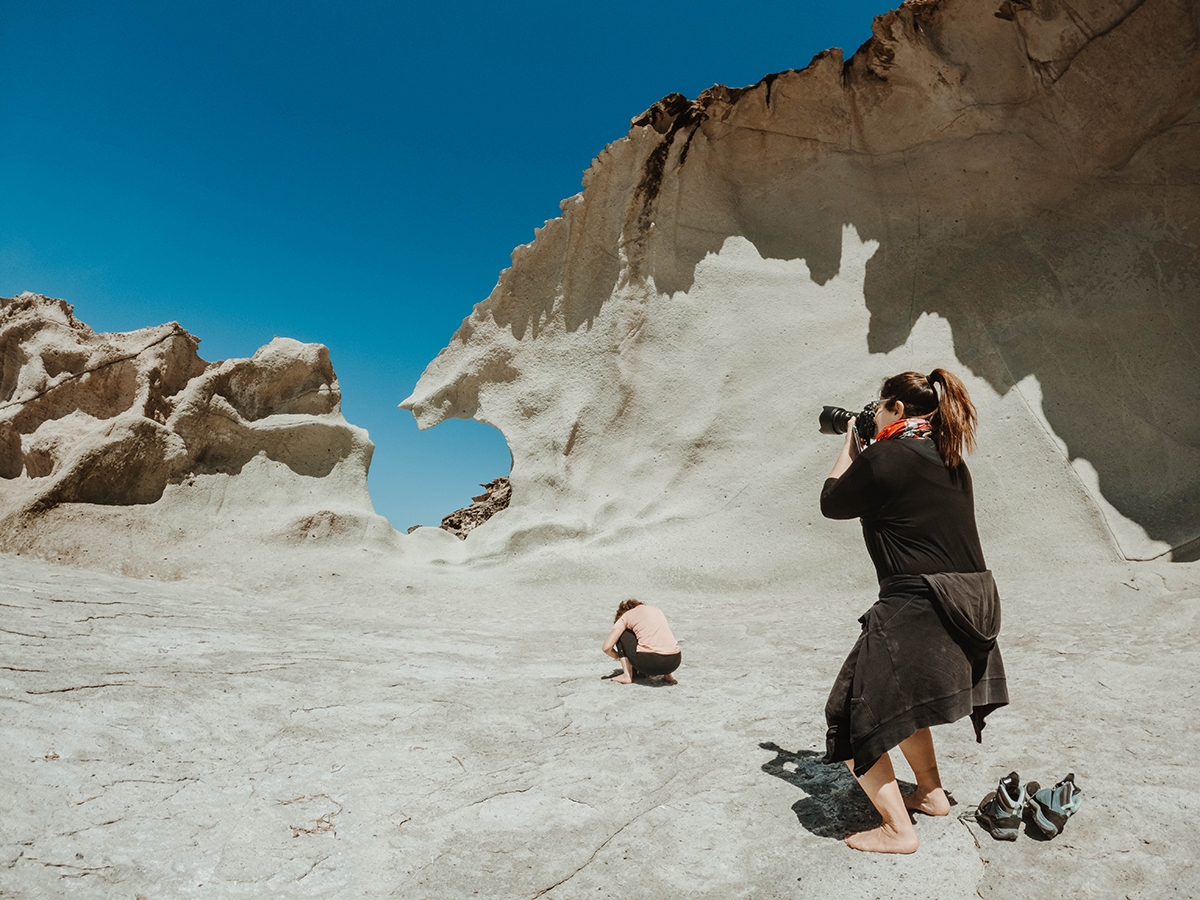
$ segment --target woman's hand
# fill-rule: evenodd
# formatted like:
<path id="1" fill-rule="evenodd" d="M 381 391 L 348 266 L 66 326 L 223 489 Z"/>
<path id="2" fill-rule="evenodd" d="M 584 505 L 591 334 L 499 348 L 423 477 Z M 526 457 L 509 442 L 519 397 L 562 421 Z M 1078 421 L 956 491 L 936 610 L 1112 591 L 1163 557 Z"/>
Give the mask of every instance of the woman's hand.
<path id="1" fill-rule="evenodd" d="M 849 467 L 858 454 L 858 446 L 855 436 L 856 417 L 851 417 L 847 425 L 847 429 L 843 446 L 828 477 L 838 479 Z"/>
<path id="2" fill-rule="evenodd" d="M 612 629 L 602 645 L 602 651 L 607 655 L 615 659 L 620 658 L 615 650 L 615 646 L 622 633 L 626 630 L 623 621 L 619 620 L 614 625 Z"/>

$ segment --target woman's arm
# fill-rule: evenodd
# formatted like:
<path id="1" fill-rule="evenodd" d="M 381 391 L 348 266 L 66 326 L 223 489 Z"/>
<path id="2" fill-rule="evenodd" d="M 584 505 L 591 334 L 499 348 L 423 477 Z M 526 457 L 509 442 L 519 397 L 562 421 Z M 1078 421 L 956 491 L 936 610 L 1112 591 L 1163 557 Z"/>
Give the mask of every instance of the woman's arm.
<path id="1" fill-rule="evenodd" d="M 624 617 L 620 617 L 615 624 L 602 645 L 602 651 L 607 655 L 615 659 L 620 658 L 614 648 L 621 635 L 626 629 L 624 622 Z"/>
<path id="2" fill-rule="evenodd" d="M 852 435 L 853 424 L 847 431 L 847 438 L 821 493 L 820 506 L 823 516 L 833 519 L 850 519 L 871 515 L 878 509 L 882 499 L 875 477 L 872 453 L 876 444 L 860 455 L 857 449 L 857 444 Z"/>
<path id="3" fill-rule="evenodd" d="M 854 438 L 856 418 L 852 417 L 849 421 L 843 446 L 836 460 L 833 468 L 828 478 L 836 479 L 842 476 L 858 454 L 857 443 Z"/>

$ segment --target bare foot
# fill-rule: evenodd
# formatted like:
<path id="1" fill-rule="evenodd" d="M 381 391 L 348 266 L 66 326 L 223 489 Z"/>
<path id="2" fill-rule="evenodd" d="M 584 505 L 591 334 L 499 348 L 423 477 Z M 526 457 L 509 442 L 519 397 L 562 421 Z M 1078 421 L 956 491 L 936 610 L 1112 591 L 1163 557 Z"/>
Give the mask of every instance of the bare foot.
<path id="1" fill-rule="evenodd" d="M 662 677 L 663 682 L 667 684 L 678 684 L 677 680 L 670 674 L 667 674 Z"/>
<path id="2" fill-rule="evenodd" d="M 852 834 L 845 838 L 845 843 L 852 848 L 860 851 L 905 854 L 911 854 L 918 849 L 919 841 L 915 831 L 911 826 L 902 833 L 885 824 L 871 830 Z"/>
<path id="3" fill-rule="evenodd" d="M 632 684 L 632 678 L 628 675 L 623 673 L 611 679 L 612 682 L 622 684 Z"/>
<path id="4" fill-rule="evenodd" d="M 911 811 L 918 812 L 931 816 L 944 816 L 949 814 L 951 807 L 944 790 L 939 787 L 925 792 L 919 787 L 904 798 L 905 807 Z"/>

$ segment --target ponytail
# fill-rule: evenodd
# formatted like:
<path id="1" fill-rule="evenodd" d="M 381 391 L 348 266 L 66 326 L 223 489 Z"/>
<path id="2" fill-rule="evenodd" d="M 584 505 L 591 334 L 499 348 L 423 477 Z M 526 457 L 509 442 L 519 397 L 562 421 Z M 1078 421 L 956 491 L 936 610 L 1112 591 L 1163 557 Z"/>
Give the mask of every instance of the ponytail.
<path id="1" fill-rule="evenodd" d="M 962 463 L 964 454 L 974 452 L 975 446 L 976 410 L 963 383 L 954 375 L 941 368 L 935 368 L 927 377 L 928 387 L 936 391 L 935 385 L 941 385 L 937 410 L 929 419 L 934 429 L 934 438 L 940 455 L 947 466 L 952 468 Z"/>
<path id="2" fill-rule="evenodd" d="M 927 418 L 933 429 L 933 438 L 943 462 L 952 469 L 962 463 L 964 454 L 973 452 L 975 445 L 976 411 L 962 382 L 948 371 L 937 367 L 927 377 L 915 372 L 905 372 L 887 379 L 883 384 L 880 395 L 888 404 L 888 409 L 896 401 L 902 401 L 906 415 Z"/>

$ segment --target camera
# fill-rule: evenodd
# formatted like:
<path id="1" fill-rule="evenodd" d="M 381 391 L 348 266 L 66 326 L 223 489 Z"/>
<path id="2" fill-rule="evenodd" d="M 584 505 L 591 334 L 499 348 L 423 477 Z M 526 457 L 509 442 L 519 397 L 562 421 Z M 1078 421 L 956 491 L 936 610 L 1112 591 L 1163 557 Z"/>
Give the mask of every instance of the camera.
<path id="1" fill-rule="evenodd" d="M 865 447 L 874 440 L 876 431 L 874 417 L 876 402 L 868 402 L 861 412 L 855 413 L 843 408 L 832 406 L 824 406 L 819 416 L 819 429 L 822 434 L 845 434 L 851 418 L 855 418 L 855 434 L 858 440 L 860 449 Z"/>

